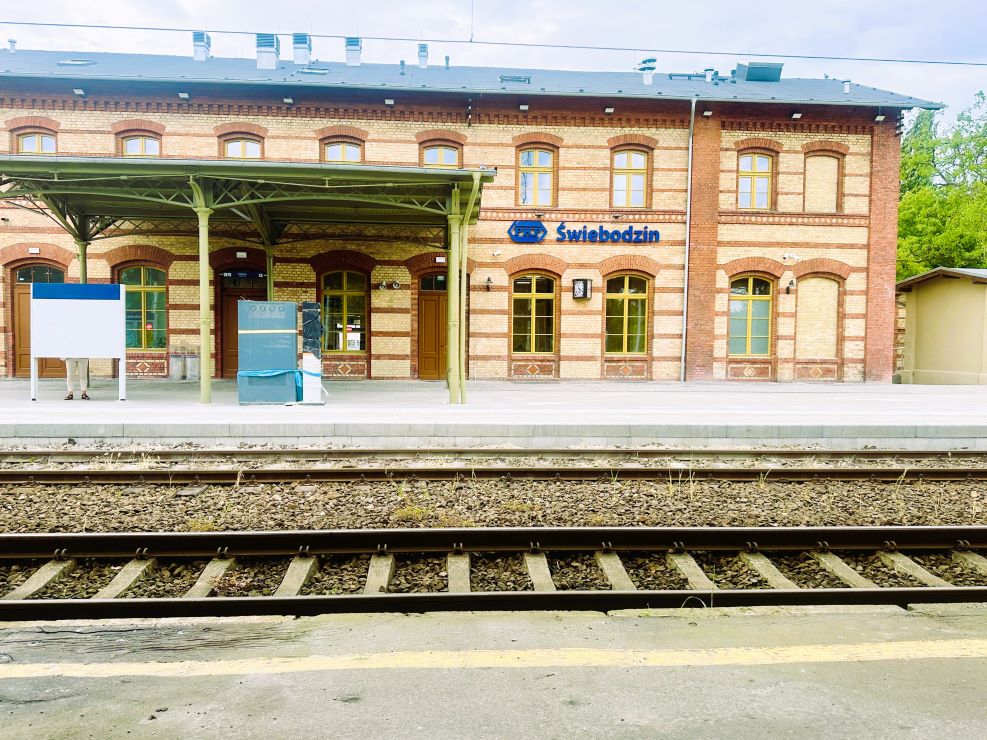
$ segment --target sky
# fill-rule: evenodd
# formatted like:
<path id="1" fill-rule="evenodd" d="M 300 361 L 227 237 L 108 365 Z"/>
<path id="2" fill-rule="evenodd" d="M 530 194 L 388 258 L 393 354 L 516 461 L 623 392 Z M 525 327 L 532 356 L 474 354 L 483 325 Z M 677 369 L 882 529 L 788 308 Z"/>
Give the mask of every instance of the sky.
<path id="1" fill-rule="evenodd" d="M 417 62 L 416 40 L 434 39 L 574 44 L 629 47 L 636 51 L 550 50 L 431 41 L 429 58 L 438 64 L 448 54 L 452 64 L 623 71 L 632 69 L 641 58 L 658 56 L 658 71 L 691 72 L 713 67 L 726 74 L 737 64 L 767 53 L 957 60 L 987 63 L 987 4 L 980 0 L 823 0 L 779 3 L 696 0 L 674 3 L 661 0 L 390 0 L 295 2 L 266 0 L 108 0 L 88 4 L 72 0 L 48 0 L 35 11 L 27 3 L 9 4 L 0 14 L 0 39 L 16 38 L 18 48 L 75 51 L 91 50 L 191 55 L 191 37 L 185 32 L 66 29 L 12 25 L 11 21 L 23 21 L 191 28 L 211 31 L 214 56 L 254 57 L 253 37 L 219 33 L 223 30 L 282 33 L 282 57 L 291 58 L 290 33 L 297 32 L 411 38 L 401 42 L 364 40 L 363 59 L 369 62 Z M 973 103 L 975 92 L 987 89 L 987 68 L 813 60 L 784 60 L 786 77 L 835 77 L 947 104 L 946 120 Z M 344 56 L 342 39 L 313 39 L 313 56 L 323 60 L 341 60 Z M 656 50 L 691 49 L 731 52 L 728 56 L 677 54 Z"/>

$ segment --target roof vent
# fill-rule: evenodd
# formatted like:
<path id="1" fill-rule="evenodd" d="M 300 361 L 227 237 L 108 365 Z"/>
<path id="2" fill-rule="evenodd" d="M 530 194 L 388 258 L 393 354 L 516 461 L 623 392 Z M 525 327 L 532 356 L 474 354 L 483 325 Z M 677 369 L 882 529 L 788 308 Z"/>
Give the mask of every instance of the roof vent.
<path id="1" fill-rule="evenodd" d="M 402 59 L 399 63 L 399 74 L 402 75 L 402 76 L 406 74 L 406 63 L 404 59 Z"/>
<path id="2" fill-rule="evenodd" d="M 531 76 L 517 75 L 500 75 L 498 80 L 502 83 L 506 83 L 531 84 Z"/>
<path id="3" fill-rule="evenodd" d="M 362 43 L 362 39 L 358 37 L 347 37 L 345 40 L 345 57 L 347 66 L 360 66 L 361 62 Z"/>
<path id="4" fill-rule="evenodd" d="M 196 30 L 193 34 L 193 59 L 196 61 L 205 61 L 210 57 L 211 47 L 211 37 L 208 33 Z"/>
<path id="5" fill-rule="evenodd" d="M 16 39 L 8 39 L 9 51 L 12 54 L 16 53 L 16 43 L 17 43 Z"/>
<path id="6" fill-rule="evenodd" d="M 445 65 L 445 69 L 448 70 L 450 67 L 450 56 L 446 55 L 444 58 Z"/>
<path id="7" fill-rule="evenodd" d="M 848 95 L 851 91 L 851 80 L 847 79 L 842 81 L 843 85 L 843 92 Z"/>
<path id="8" fill-rule="evenodd" d="M 57 66 L 89 66 L 95 64 L 95 61 L 87 59 L 68 59 L 57 62 Z"/>
<path id="9" fill-rule="evenodd" d="M 418 46 L 418 67 L 425 70 L 428 66 L 428 45 L 424 43 L 420 43 Z"/>
<path id="10" fill-rule="evenodd" d="M 299 74 L 320 75 L 327 75 L 330 70 L 326 68 L 313 67 L 309 66 L 299 70 Z"/>
<path id="11" fill-rule="evenodd" d="M 714 68 L 705 68 L 704 71 L 705 82 L 713 82 L 714 78 Z"/>
<path id="12" fill-rule="evenodd" d="M 295 33 L 292 35 L 293 47 L 293 61 L 295 65 L 306 66 L 311 62 L 311 58 L 312 44 L 310 35 L 307 33 Z"/>
<path id="13" fill-rule="evenodd" d="M 783 67 L 782 63 L 752 62 L 748 64 L 738 64 L 737 69 L 737 78 L 742 81 L 755 82 L 776 82 L 780 81 Z"/>
<path id="14" fill-rule="evenodd" d="M 653 79 L 656 68 L 657 58 L 645 58 L 638 63 L 636 70 L 642 73 L 642 81 L 644 85 L 649 85 L 653 84 Z"/>
<path id="15" fill-rule="evenodd" d="M 275 34 L 256 34 L 256 43 L 257 69 L 276 69 L 280 54 L 280 38 Z"/>

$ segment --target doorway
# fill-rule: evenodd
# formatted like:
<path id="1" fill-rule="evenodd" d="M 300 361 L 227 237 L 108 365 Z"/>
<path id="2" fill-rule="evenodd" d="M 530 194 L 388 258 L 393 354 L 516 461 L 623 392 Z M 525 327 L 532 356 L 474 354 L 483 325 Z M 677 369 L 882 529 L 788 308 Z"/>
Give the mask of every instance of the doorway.
<path id="1" fill-rule="evenodd" d="M 30 377 L 30 300 L 32 283 L 64 283 L 65 274 L 62 269 L 48 265 L 38 264 L 16 268 L 13 272 L 13 317 L 14 375 L 18 377 Z M 65 363 L 57 358 L 43 358 L 39 364 L 39 378 L 56 378 L 65 376 Z"/>
<path id="2" fill-rule="evenodd" d="M 266 301 L 266 273 L 261 271 L 225 269 L 217 272 L 219 283 L 219 312 L 220 358 L 221 378 L 236 378 L 238 367 L 238 302 L 242 300 Z"/>
<path id="3" fill-rule="evenodd" d="M 420 277 L 418 304 L 418 378 L 425 380 L 437 380 L 445 378 L 447 369 L 447 306 L 446 275 L 437 273 Z"/>

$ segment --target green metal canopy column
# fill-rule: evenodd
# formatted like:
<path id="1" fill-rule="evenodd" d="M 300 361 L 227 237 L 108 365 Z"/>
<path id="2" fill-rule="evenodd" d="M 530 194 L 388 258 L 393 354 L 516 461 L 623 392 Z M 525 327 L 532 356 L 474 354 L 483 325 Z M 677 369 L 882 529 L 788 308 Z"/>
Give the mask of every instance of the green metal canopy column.
<path id="1" fill-rule="evenodd" d="M 87 251 L 89 244 L 86 240 L 77 239 L 75 243 L 77 247 L 77 255 L 79 263 L 79 283 L 84 284 L 88 283 L 87 272 Z"/>
<path id="2" fill-rule="evenodd" d="M 453 213 L 448 216 L 449 245 L 447 271 L 447 378 L 450 405 L 461 403 L 459 366 L 459 283 L 460 279 L 459 266 L 461 243 L 461 228 L 462 218 L 459 214 L 458 192 L 453 198 Z"/>

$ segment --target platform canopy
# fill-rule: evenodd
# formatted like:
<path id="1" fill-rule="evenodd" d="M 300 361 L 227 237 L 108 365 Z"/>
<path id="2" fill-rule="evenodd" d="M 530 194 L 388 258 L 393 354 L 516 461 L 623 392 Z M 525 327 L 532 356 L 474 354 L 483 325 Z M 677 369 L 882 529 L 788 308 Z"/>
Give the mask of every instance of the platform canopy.
<path id="1" fill-rule="evenodd" d="M 201 400 L 208 403 L 211 397 L 209 255 L 209 236 L 255 242 L 265 247 L 268 261 L 268 295 L 273 296 L 273 260 L 277 245 L 310 239 L 385 240 L 410 241 L 449 249 L 450 296 L 449 315 L 449 368 L 450 398 L 464 399 L 462 370 L 464 366 L 462 328 L 465 324 L 465 280 L 461 291 L 458 271 L 466 272 L 467 225 L 476 221 L 482 185 L 493 181 L 495 169 L 434 168 L 241 160 L 194 160 L 149 158 L 0 155 L 0 199 L 55 220 L 74 239 L 79 253 L 80 283 L 87 280 L 86 249 L 93 240 L 135 234 L 155 236 L 198 235 L 199 252 Z"/>

